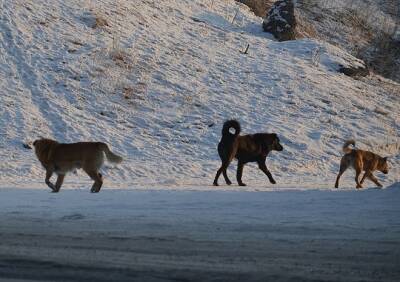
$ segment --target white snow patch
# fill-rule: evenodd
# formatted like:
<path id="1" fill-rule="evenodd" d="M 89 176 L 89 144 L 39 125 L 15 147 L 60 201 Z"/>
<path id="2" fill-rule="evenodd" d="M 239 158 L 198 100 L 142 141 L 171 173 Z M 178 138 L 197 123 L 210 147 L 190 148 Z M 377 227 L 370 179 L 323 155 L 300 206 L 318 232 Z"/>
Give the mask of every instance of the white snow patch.
<path id="1" fill-rule="evenodd" d="M 272 152 L 266 163 L 281 187 L 332 187 L 339 166 L 341 144 L 352 136 L 360 147 L 390 156 L 391 170 L 386 177 L 378 176 L 386 186 L 399 180 L 399 148 L 387 150 L 385 146 L 398 143 L 400 114 L 399 96 L 392 96 L 380 87 L 347 77 L 337 72 L 339 65 L 359 65 L 359 61 L 347 53 L 327 43 L 306 39 L 281 43 L 272 40 L 270 35 L 262 32 L 260 19 L 232 0 L 225 1 L 177 0 L 139 2 L 133 1 L 54 1 L 40 0 L 36 1 L 2 1 L 0 5 L 0 187 L 44 187 L 44 172 L 32 151 L 21 145 L 42 136 L 54 138 L 64 143 L 87 140 L 102 141 L 111 145 L 112 150 L 124 156 L 126 160 L 119 166 L 107 165 L 102 169 L 106 180 L 103 190 L 112 187 L 129 189 L 153 186 L 174 189 L 215 189 L 209 186 L 220 163 L 216 148 L 225 119 L 236 118 L 242 123 L 242 133 L 277 132 L 283 142 L 284 152 Z M 245 167 L 243 179 L 254 190 L 272 189 L 265 176 L 254 164 Z M 69 175 L 62 189 L 90 187 L 88 176 L 78 171 L 78 175 Z M 88 14 L 105 19 L 109 25 L 94 28 L 85 20 Z M 342 182 L 345 187 L 354 187 L 352 173 L 347 171 Z M 248 56 L 241 53 L 248 43 L 250 47 Z M 235 165 L 228 172 L 233 179 Z M 313 56 L 317 47 L 320 56 Z M 240 189 L 223 186 L 219 189 Z M 239 7 L 237 18 L 232 20 Z"/>

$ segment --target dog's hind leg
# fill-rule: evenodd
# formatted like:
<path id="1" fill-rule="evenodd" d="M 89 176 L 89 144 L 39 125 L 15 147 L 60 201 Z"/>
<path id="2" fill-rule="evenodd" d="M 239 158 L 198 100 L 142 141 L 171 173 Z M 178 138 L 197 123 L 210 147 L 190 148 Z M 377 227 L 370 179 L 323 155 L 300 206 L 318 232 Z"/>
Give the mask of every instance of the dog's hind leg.
<path id="1" fill-rule="evenodd" d="M 46 173 L 45 182 L 50 189 L 52 189 L 53 193 L 56 189 L 56 188 L 53 183 L 51 183 L 50 179 L 53 174 L 53 171 L 48 169 L 47 168 Z"/>
<path id="2" fill-rule="evenodd" d="M 63 183 L 65 176 L 64 174 L 59 174 L 56 182 L 55 189 L 52 191 L 55 193 L 59 192 L 60 189 Z"/>
<path id="3" fill-rule="evenodd" d="M 238 161 L 237 172 L 237 176 L 236 174 L 237 181 L 240 187 L 241 186 L 245 186 L 247 185 L 242 182 L 242 178 L 243 168 L 245 163 L 241 161 Z"/>
<path id="4" fill-rule="evenodd" d="M 259 161 L 258 164 L 259 168 L 266 174 L 269 179 L 270 183 L 275 184 L 276 184 L 276 182 L 273 178 L 271 173 L 268 169 L 265 163 L 265 160 L 261 161 Z"/>
<path id="5" fill-rule="evenodd" d="M 221 173 L 222 173 L 222 168 L 223 170 L 222 165 L 218 170 L 214 179 L 213 185 L 216 186 L 218 186 L 218 179 Z"/>
<path id="6" fill-rule="evenodd" d="M 227 185 L 231 185 L 232 183 L 228 177 L 227 174 L 227 169 L 228 168 L 224 169 L 222 173 L 223 173 L 224 178 Z"/>
<path id="7" fill-rule="evenodd" d="M 229 161 L 224 161 L 221 166 L 218 170 L 215 177 L 213 184 L 214 186 L 218 186 L 218 179 L 221 173 L 223 173 L 225 180 L 229 186 L 228 182 L 230 182 L 226 174 L 226 171 L 230 163 Z"/>
<path id="8" fill-rule="evenodd" d="M 95 181 L 93 185 L 92 184 L 91 192 L 94 193 L 98 193 L 100 190 L 103 183 L 103 179 L 101 174 L 95 171 L 85 171 L 90 177 L 91 179 Z"/>

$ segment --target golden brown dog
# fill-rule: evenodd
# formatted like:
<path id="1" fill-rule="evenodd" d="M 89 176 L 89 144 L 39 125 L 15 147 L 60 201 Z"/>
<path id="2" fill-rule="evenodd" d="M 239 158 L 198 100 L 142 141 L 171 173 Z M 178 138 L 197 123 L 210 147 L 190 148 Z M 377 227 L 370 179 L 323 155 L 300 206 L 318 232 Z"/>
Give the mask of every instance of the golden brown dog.
<path id="1" fill-rule="evenodd" d="M 378 155 L 371 152 L 357 149 L 352 149 L 348 147 L 351 145 L 355 146 L 355 140 L 347 140 L 343 146 L 343 150 L 345 154 L 342 158 L 340 164 L 340 170 L 336 180 L 335 188 L 338 188 L 339 184 L 339 180 L 341 176 L 347 168 L 352 167 L 355 169 L 356 173 L 355 180 L 357 189 L 362 187 L 365 178 L 368 178 L 378 186 L 383 187 L 373 175 L 374 170 L 378 170 L 385 174 L 389 173 L 388 172 L 388 168 L 387 157 L 381 157 Z M 359 177 L 363 170 L 365 173 L 359 182 Z"/>
<path id="2" fill-rule="evenodd" d="M 247 186 L 242 181 L 242 173 L 244 165 L 249 162 L 257 162 L 259 167 L 267 176 L 272 184 L 276 183 L 266 165 L 265 163 L 267 155 L 273 150 L 280 151 L 284 150 L 276 133 L 259 133 L 239 136 L 240 130 L 240 125 L 238 121 L 234 120 L 229 120 L 224 123 L 222 131 L 222 138 L 218 145 L 218 152 L 222 162 L 221 166 L 218 170 L 213 183 L 216 186 L 218 186 L 218 178 L 222 172 L 228 186 L 232 183 L 229 179 L 226 171 L 231 161 L 235 158 L 238 160 L 237 175 L 236 175 L 239 186 Z M 235 130 L 234 134 L 230 133 L 231 127 Z"/>
<path id="3" fill-rule="evenodd" d="M 66 174 L 70 171 L 81 168 L 89 175 L 91 179 L 95 181 L 91 189 L 91 192 L 99 192 L 103 183 L 103 179 L 99 171 L 104 162 L 104 153 L 108 160 L 113 163 L 118 163 L 122 162 L 122 157 L 112 153 L 105 143 L 97 142 L 84 142 L 65 144 L 49 139 L 40 139 L 33 142 L 36 156 L 46 170 L 46 174 L 45 183 L 51 188 L 53 192 L 58 192 L 60 189 Z M 53 173 L 57 173 L 58 177 L 55 185 L 49 181 Z"/>

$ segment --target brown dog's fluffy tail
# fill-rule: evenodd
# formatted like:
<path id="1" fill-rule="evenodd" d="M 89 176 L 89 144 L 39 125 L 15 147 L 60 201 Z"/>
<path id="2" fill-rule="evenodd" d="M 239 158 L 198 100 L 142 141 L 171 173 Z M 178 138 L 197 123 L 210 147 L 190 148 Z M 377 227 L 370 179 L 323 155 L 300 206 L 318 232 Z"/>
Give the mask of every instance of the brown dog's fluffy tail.
<path id="1" fill-rule="evenodd" d="M 237 137 L 240 133 L 241 132 L 241 128 L 239 122 L 236 120 L 228 120 L 223 124 L 222 133 L 222 137 L 229 137 L 233 138 Z M 230 131 L 230 128 L 234 128 L 235 132 L 233 135 Z"/>
<path id="2" fill-rule="evenodd" d="M 105 143 L 100 143 L 101 148 L 105 154 L 107 158 L 108 161 L 114 163 L 121 163 L 123 160 L 123 158 L 113 153 Z"/>
<path id="3" fill-rule="evenodd" d="M 353 140 L 347 140 L 344 144 L 342 148 L 343 148 L 343 152 L 346 154 L 351 153 L 353 149 L 349 148 L 350 144 L 351 145 L 355 146 L 355 141 Z"/>

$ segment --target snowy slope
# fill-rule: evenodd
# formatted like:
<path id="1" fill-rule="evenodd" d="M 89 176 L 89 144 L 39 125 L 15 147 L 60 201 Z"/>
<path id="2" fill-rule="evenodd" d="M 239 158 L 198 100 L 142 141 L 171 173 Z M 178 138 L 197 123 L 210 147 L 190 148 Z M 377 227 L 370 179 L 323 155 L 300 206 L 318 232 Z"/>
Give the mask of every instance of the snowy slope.
<path id="1" fill-rule="evenodd" d="M 278 182 L 278 187 L 332 187 L 340 158 L 340 147 L 346 138 L 356 138 L 359 147 L 389 156 L 392 168 L 388 176 L 380 177 L 385 185 L 400 181 L 399 132 L 400 115 L 399 96 L 391 94 L 372 79 L 355 80 L 338 73 L 339 64 L 356 66 L 357 60 L 345 52 L 326 43 L 307 39 L 280 43 L 261 31 L 261 19 L 253 15 L 246 7 L 231 0 L 221 1 L 198 0 L 128 1 L 0 0 L 0 159 L 0 187 L 43 187 L 44 172 L 31 151 L 22 147 L 23 142 L 31 142 L 40 136 L 51 137 L 63 142 L 92 140 L 108 142 L 113 150 L 125 157 L 125 162 L 116 167 L 109 165 L 104 166 L 105 187 L 184 187 L 205 187 L 211 184 L 220 162 L 216 150 L 223 121 L 229 118 L 240 119 L 244 134 L 262 131 L 278 133 L 286 150 L 280 153 L 272 153 L 267 164 Z M 271 187 L 266 178 L 253 164 L 245 168 L 243 178 L 250 190 Z M 87 187 L 88 177 L 79 172 L 68 177 L 64 187 Z M 343 179 L 344 187 L 354 187 L 352 172 L 348 172 Z M 229 174 L 233 181 L 236 166 L 232 165 Z M 249 55 L 240 53 L 250 43 Z"/>

